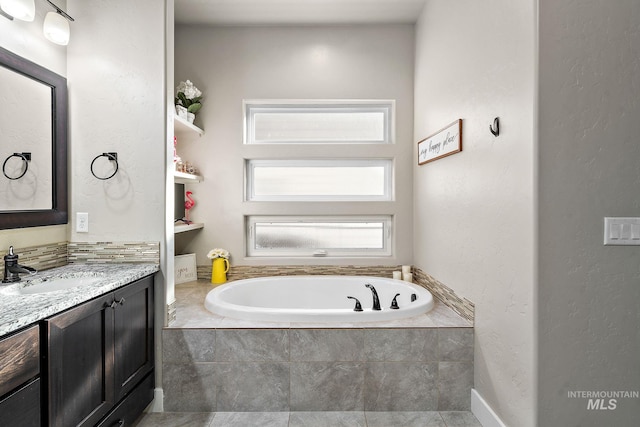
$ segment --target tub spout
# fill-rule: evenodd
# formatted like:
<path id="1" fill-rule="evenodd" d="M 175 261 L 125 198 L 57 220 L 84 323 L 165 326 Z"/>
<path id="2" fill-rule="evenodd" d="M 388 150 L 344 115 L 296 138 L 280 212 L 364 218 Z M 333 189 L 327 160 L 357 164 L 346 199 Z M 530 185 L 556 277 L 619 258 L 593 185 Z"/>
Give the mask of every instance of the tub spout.
<path id="1" fill-rule="evenodd" d="M 377 292 L 373 285 L 367 283 L 367 284 L 364 285 L 371 290 L 373 298 L 373 305 L 372 310 L 379 311 L 381 310 L 379 299 Z"/>

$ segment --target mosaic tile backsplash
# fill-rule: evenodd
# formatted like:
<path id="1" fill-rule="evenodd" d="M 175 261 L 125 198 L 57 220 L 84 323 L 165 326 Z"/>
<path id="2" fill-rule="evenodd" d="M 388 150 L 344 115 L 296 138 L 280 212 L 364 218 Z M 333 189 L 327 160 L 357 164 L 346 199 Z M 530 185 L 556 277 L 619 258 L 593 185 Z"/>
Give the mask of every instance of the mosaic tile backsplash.
<path id="1" fill-rule="evenodd" d="M 473 303 L 465 298 L 456 295 L 454 291 L 417 267 L 413 267 L 413 279 L 415 283 L 428 289 L 435 297 L 464 318 L 472 322 L 474 321 L 474 312 L 475 308 Z"/>
<path id="2" fill-rule="evenodd" d="M 87 242 L 71 243 L 68 243 L 68 259 L 69 263 L 79 262 L 92 263 L 159 263 L 160 257 L 160 247 L 158 242 Z"/>
<path id="3" fill-rule="evenodd" d="M 68 264 L 67 246 L 67 242 L 59 242 L 46 245 L 22 248 L 14 247 L 14 251 L 19 257 L 19 263 L 36 269 L 40 271 L 62 266 Z M 4 262 L 0 262 L 0 272 L 4 278 Z M 8 252 L 5 252 L 0 255 L 3 256 Z"/>
<path id="4" fill-rule="evenodd" d="M 288 266 L 284 265 L 276 266 L 232 266 L 227 274 L 228 281 L 236 280 L 263 277 L 293 275 L 332 275 L 361 276 L 392 277 L 392 272 L 401 270 L 401 266 L 358 266 L 352 265 L 342 266 L 320 265 L 292 265 Z M 211 265 L 199 265 L 197 268 L 197 278 L 209 280 L 211 277 Z"/>
<path id="5" fill-rule="evenodd" d="M 14 247 L 14 252 L 19 255 L 19 263 L 36 269 L 40 271 L 62 266 L 72 263 L 148 263 L 160 264 L 160 246 L 158 242 L 84 242 L 80 243 L 58 242 L 45 245 L 22 248 Z M 4 263 L 0 263 L 0 274 L 4 275 Z"/>

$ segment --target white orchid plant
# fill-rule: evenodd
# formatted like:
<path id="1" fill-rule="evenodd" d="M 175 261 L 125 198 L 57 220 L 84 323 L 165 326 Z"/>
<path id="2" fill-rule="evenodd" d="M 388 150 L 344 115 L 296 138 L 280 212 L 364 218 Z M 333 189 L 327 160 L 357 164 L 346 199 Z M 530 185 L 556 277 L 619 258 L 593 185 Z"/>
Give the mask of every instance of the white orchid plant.
<path id="1" fill-rule="evenodd" d="M 207 258 L 212 259 L 219 258 L 223 258 L 228 259 L 230 255 L 228 251 L 224 249 L 219 248 L 215 248 L 215 249 L 210 250 L 207 255 Z"/>
<path id="2" fill-rule="evenodd" d="M 186 80 L 186 82 L 180 82 L 176 89 L 175 105 L 179 105 L 185 107 L 187 111 L 194 114 L 198 112 L 202 106 L 201 100 L 202 98 L 202 92 L 194 86 L 194 85 L 190 80 Z"/>

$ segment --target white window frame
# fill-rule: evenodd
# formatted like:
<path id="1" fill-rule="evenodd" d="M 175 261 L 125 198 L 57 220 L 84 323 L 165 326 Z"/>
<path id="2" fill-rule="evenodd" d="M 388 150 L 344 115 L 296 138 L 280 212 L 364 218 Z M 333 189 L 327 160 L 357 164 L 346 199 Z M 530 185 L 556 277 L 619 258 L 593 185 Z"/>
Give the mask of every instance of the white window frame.
<path id="1" fill-rule="evenodd" d="M 247 253 L 248 257 L 290 257 L 294 258 L 311 257 L 387 257 L 392 255 L 392 238 L 393 216 L 387 215 L 333 216 L 329 215 L 315 216 L 292 215 L 280 216 L 264 216 L 256 215 L 246 217 L 247 240 L 246 238 Z M 383 222 L 383 247 L 379 249 L 310 248 L 306 250 L 298 248 L 294 249 L 275 249 L 271 248 L 257 249 L 255 243 L 255 224 L 265 222 L 277 223 L 306 222 L 352 222 L 356 223 L 373 222 Z"/>
<path id="2" fill-rule="evenodd" d="M 288 259 L 302 260 L 314 257 L 326 257 L 326 261 L 316 261 L 342 263 L 353 262 L 357 259 L 389 259 L 396 256 L 396 210 L 399 205 L 396 199 L 396 157 L 407 150 L 395 143 L 396 133 L 395 100 L 383 99 L 339 100 L 316 100 L 263 99 L 259 100 L 243 100 L 243 141 L 241 150 L 244 168 L 244 192 L 242 213 L 244 220 L 244 253 L 246 258 L 268 263 L 282 263 Z M 385 170 L 385 195 L 375 200 L 371 195 L 357 201 L 352 197 L 345 198 L 332 196 L 303 198 L 299 196 L 255 197 L 249 183 L 253 178 L 249 176 L 252 162 L 256 161 L 326 161 L 347 162 L 351 160 L 376 162 L 381 160 L 390 163 Z M 356 111 L 384 110 L 384 139 L 377 141 L 332 140 L 326 141 L 310 138 L 296 142 L 284 137 L 282 141 L 257 141 L 252 137 L 253 115 L 257 111 L 265 111 L 277 108 L 285 108 L 292 112 L 306 108 L 326 109 L 331 107 L 346 108 Z M 255 221 L 288 222 L 296 219 L 303 221 L 323 222 L 333 220 L 342 222 L 351 220 L 357 222 L 384 221 L 384 247 L 380 249 L 363 249 L 351 250 L 326 248 L 321 250 L 283 249 L 255 249 Z"/>
<path id="3" fill-rule="evenodd" d="M 393 196 L 393 159 L 346 159 L 324 159 L 320 160 L 314 159 L 248 159 L 245 164 L 246 170 L 246 188 L 245 201 L 351 201 L 391 201 Z M 382 195 L 256 195 L 254 188 L 254 172 L 256 167 L 267 167 L 270 166 L 293 167 L 384 167 L 384 186 Z"/>
<path id="4" fill-rule="evenodd" d="M 276 101 L 262 100 L 244 100 L 244 131 L 243 138 L 244 144 L 393 144 L 395 133 L 395 101 L 391 100 L 290 100 L 286 101 L 280 100 Z M 315 140 L 311 141 L 279 140 L 260 141 L 255 139 L 254 117 L 256 113 L 267 112 L 308 112 L 306 111 L 329 112 L 333 111 L 348 112 L 379 112 L 384 114 L 383 140 L 357 141 L 331 141 Z"/>

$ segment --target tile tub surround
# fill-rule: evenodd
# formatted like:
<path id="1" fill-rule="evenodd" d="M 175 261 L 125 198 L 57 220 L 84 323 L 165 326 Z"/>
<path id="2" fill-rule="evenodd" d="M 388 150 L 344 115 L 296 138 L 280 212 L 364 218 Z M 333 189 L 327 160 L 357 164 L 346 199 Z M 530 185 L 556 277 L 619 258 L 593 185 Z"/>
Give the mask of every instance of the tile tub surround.
<path id="1" fill-rule="evenodd" d="M 164 329 L 163 334 L 163 381 L 165 410 L 175 412 L 329 411 L 448 411 L 470 409 L 470 394 L 473 383 L 473 331 L 469 328 L 404 328 L 393 329 Z"/>
<path id="2" fill-rule="evenodd" d="M 470 323 L 439 302 L 429 314 L 394 322 L 378 322 L 366 325 L 333 327 L 298 324 L 256 324 L 217 317 L 202 308 L 202 298 L 211 287 L 201 281 L 176 286 L 176 295 L 179 307 L 175 324 L 163 330 L 163 370 L 164 408 L 170 412 L 229 412 L 350 411 L 468 411 L 470 407 L 470 393 L 473 382 L 473 329 Z"/>
<path id="3" fill-rule="evenodd" d="M 159 269 L 158 264 L 72 264 L 40 272 L 27 278 L 23 277 L 22 281 L 14 284 L 0 284 L 0 336 L 16 330 L 50 316 L 111 291 L 143 277 L 156 273 Z M 104 277 L 99 283 L 58 291 L 27 295 L 17 294 L 14 288 L 20 286 L 47 278 L 63 278 L 75 275 Z"/>
<path id="4" fill-rule="evenodd" d="M 473 303 L 465 298 L 459 296 L 451 289 L 419 268 L 413 267 L 413 282 L 429 290 L 433 295 L 433 296 L 453 310 L 462 317 L 472 322 L 474 321 L 474 315 L 475 307 Z"/>
<path id="5" fill-rule="evenodd" d="M 231 265 L 226 277 L 229 281 L 262 277 L 292 275 L 333 275 L 356 276 L 363 276 L 392 277 L 392 271 L 401 271 L 401 266 L 361 266 L 349 265 L 345 266 L 329 265 L 274 265 L 252 266 L 243 266 Z M 203 280 L 210 280 L 211 276 L 211 264 L 197 266 L 197 278 Z"/>

